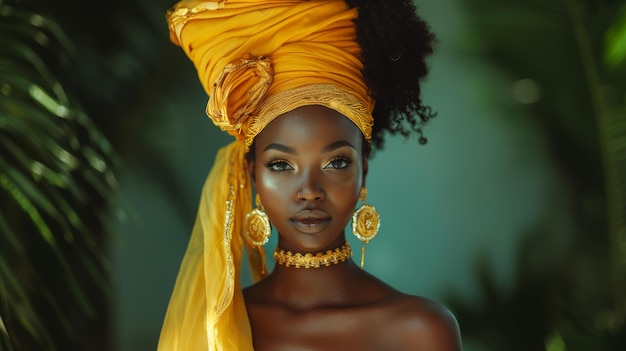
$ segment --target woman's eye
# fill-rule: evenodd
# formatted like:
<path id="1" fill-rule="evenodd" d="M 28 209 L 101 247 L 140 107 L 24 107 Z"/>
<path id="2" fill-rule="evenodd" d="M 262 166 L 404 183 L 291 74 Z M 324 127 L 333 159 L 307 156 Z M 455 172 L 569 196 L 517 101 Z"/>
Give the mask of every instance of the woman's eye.
<path id="1" fill-rule="evenodd" d="M 270 171 L 274 172 L 278 172 L 290 170 L 294 170 L 292 169 L 294 168 L 285 161 L 278 160 L 269 162 L 265 165 Z"/>
<path id="2" fill-rule="evenodd" d="M 347 167 L 351 164 L 351 160 L 345 157 L 338 157 L 333 159 L 329 162 L 325 168 L 338 169 L 342 169 Z"/>

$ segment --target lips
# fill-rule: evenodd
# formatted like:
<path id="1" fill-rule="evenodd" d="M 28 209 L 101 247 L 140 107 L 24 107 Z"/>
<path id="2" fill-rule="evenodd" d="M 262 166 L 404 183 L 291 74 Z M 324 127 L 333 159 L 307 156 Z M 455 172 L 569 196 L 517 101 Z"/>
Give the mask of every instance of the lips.
<path id="1" fill-rule="evenodd" d="M 297 213 L 291 219 L 290 217 L 290 222 L 301 231 L 307 233 L 316 233 L 323 230 L 330 224 L 331 218 L 327 213 L 321 210 L 317 209 L 311 210 L 303 210 Z"/>

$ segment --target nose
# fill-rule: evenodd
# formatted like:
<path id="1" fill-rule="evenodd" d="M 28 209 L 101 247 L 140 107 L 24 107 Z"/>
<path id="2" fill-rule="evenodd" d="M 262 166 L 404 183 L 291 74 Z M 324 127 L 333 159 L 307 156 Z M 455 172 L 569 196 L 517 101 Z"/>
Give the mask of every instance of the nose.
<path id="1" fill-rule="evenodd" d="M 300 201 L 319 201 L 324 199 L 326 195 L 324 188 L 320 179 L 320 175 L 314 170 L 308 170 L 303 172 L 301 176 L 301 181 L 299 189 L 297 193 L 297 199 Z"/>

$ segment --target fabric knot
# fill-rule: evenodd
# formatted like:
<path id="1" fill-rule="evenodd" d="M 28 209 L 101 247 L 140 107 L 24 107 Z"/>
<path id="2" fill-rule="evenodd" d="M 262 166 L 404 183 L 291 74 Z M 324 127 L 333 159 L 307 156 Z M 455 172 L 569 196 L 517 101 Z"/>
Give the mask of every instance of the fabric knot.
<path id="1" fill-rule="evenodd" d="M 248 124 L 248 120 L 264 98 L 273 80 L 273 71 L 271 61 L 268 57 L 263 56 L 255 58 L 247 54 L 241 58 L 235 59 L 227 64 L 213 86 L 213 92 L 209 99 L 206 110 L 208 117 L 222 130 L 235 135 L 242 134 L 242 128 Z"/>

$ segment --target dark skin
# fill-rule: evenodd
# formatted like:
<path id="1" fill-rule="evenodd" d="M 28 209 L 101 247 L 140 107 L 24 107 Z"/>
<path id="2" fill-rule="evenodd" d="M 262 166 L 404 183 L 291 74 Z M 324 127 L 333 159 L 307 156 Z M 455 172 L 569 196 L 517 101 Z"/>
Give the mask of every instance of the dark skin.
<path id="1" fill-rule="evenodd" d="M 351 259 L 335 265 L 313 269 L 287 267 L 277 264 L 270 275 L 256 284 L 244 289 L 244 296 L 251 325 L 255 350 L 290 351 L 336 350 L 425 351 L 462 351 L 459 328 L 456 319 L 445 306 L 428 299 L 401 293 L 360 268 Z M 336 111 L 320 106 L 305 106 L 287 113 L 272 121 L 255 139 L 255 153 L 249 164 L 250 174 L 272 224 L 279 233 L 278 246 L 286 250 L 315 253 L 338 247 L 345 243 L 344 229 L 350 220 L 358 200 L 359 190 L 365 185 L 368 163 L 364 155 L 362 134 L 357 126 Z"/>

